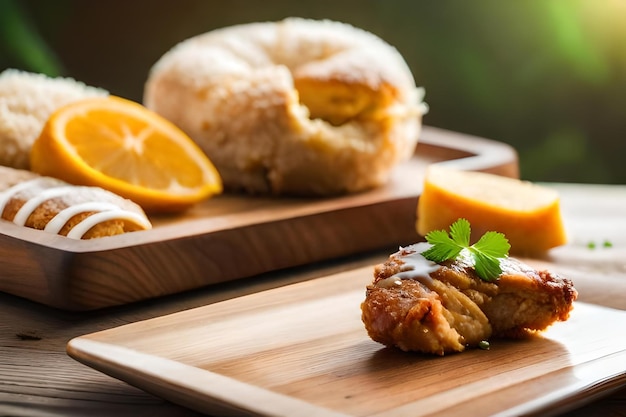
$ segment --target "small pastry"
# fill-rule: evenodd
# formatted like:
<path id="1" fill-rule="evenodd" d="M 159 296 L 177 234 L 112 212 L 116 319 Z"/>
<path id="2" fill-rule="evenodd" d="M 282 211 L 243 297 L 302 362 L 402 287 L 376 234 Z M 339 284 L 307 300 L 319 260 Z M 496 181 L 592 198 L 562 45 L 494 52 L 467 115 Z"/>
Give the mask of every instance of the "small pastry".
<path id="1" fill-rule="evenodd" d="M 101 188 L 72 185 L 57 179 L 38 175 L 29 171 L 0 167 L 0 218 L 6 221 L 10 221 L 20 226 L 30 227 L 76 239 L 89 239 L 117 235 L 128 232 L 150 229 L 152 226 L 142 208 L 133 202 Z"/>

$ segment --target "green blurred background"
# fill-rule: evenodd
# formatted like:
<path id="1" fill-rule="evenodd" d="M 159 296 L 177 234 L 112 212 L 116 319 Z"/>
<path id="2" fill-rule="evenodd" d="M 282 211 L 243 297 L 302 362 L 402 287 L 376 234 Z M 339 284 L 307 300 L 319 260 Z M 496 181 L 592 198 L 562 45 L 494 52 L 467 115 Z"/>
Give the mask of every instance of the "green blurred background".
<path id="1" fill-rule="evenodd" d="M 0 0 L 0 70 L 9 67 L 48 74 L 69 76 L 88 84 L 105 88 L 114 94 L 141 101 L 143 85 L 150 67 L 163 53 L 183 39 L 222 26 L 257 21 L 276 20 L 289 16 L 332 19 L 347 22 L 375 33 L 396 47 L 404 55 L 418 83 L 426 88 L 426 98 L 431 110 L 425 119 L 425 124 L 480 136 L 512 144 L 520 154 L 521 177 L 531 180 L 594 183 L 626 183 L 626 122 L 623 114 L 626 110 L 626 0 L 534 0 L 514 1 L 492 0 L 469 1 L 459 0 L 320 0 L 314 1 L 254 0 L 123 0 L 93 1 L 71 0 Z"/>

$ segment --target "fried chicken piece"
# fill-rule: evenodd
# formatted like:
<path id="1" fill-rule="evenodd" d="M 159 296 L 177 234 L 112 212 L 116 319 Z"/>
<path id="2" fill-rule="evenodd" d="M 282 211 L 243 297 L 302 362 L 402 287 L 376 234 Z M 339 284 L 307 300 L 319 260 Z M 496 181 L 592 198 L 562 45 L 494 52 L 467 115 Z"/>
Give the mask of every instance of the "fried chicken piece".
<path id="1" fill-rule="evenodd" d="M 506 258 L 501 261 L 502 274 L 495 282 L 488 282 L 478 278 L 470 259 L 460 259 L 439 264 L 427 260 L 420 254 L 429 247 L 429 243 L 419 243 L 402 249 L 390 256 L 386 262 L 375 267 L 373 284 L 367 286 L 365 299 L 361 306 L 363 322 L 369 335 L 373 340 L 388 346 L 394 346 L 406 351 L 414 351 L 439 355 L 454 352 L 460 352 L 492 337 L 504 337 L 517 338 L 533 332 L 544 330 L 554 322 L 567 320 L 577 293 L 570 280 L 546 271 L 537 271 L 514 258 Z"/>

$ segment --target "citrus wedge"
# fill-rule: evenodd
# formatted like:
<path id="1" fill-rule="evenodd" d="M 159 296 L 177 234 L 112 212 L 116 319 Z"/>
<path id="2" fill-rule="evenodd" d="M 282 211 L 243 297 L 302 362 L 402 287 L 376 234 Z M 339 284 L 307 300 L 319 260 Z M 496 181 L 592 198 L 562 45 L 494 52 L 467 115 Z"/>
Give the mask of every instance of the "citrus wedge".
<path id="1" fill-rule="evenodd" d="M 434 230 L 448 230 L 449 226 L 461 217 L 467 219 L 471 225 L 473 242 L 487 231 L 495 231 L 505 234 L 511 246 L 511 252 L 520 255 L 528 255 L 543 252 L 551 248 L 565 244 L 567 240 L 564 226 L 561 215 L 559 195 L 554 190 L 529 182 L 493 174 L 455 170 L 434 165 L 426 171 L 423 191 L 418 199 L 416 231 L 423 236 Z"/>
<path id="2" fill-rule="evenodd" d="M 51 115 L 31 150 L 31 169 L 41 174 L 58 178 L 74 184 L 97 186 L 108 190 L 135 202 L 148 212 L 173 212 L 183 210 L 194 204 L 222 191 L 222 183 L 218 172 L 210 160 L 186 134 L 170 122 L 139 104 L 119 97 L 110 96 L 80 100 L 60 108 Z"/>

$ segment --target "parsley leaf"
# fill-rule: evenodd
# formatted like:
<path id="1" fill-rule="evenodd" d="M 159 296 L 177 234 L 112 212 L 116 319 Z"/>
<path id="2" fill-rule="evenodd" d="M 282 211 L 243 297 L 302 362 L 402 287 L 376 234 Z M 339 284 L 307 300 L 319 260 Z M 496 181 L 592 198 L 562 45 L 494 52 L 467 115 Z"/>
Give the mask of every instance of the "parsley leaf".
<path id="1" fill-rule="evenodd" d="M 470 240 L 471 228 L 468 220 L 460 218 L 451 225 L 449 234 L 444 230 L 431 231 L 425 237 L 432 247 L 421 253 L 426 259 L 438 263 L 451 259 L 456 259 L 463 250 L 467 251 L 473 260 L 476 273 L 482 279 L 486 281 L 495 281 L 502 272 L 500 265 L 500 259 L 508 256 L 510 245 L 505 236 L 501 233 L 491 231 L 486 233 L 474 244 L 470 246 Z"/>
<path id="2" fill-rule="evenodd" d="M 438 263 L 442 262 L 448 259 L 453 259 L 457 257 L 465 245 L 458 244 L 448 236 L 448 233 L 443 230 L 429 232 L 426 239 L 432 245 L 429 249 L 422 253 L 423 256 L 429 260 Z"/>

